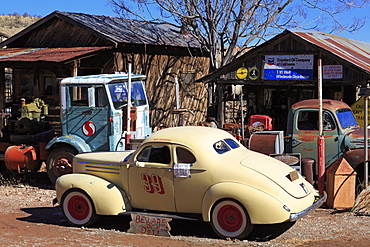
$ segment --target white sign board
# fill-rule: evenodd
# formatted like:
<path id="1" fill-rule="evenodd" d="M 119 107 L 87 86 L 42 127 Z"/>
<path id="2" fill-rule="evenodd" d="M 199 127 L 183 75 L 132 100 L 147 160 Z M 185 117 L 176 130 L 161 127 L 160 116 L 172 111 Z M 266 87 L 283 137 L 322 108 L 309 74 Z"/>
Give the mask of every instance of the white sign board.
<path id="1" fill-rule="evenodd" d="M 265 55 L 264 74 L 264 79 L 275 80 L 313 80 L 313 61 L 314 55 Z"/>
<path id="2" fill-rule="evenodd" d="M 174 166 L 174 177 L 190 177 L 190 168 L 191 164 L 185 163 L 175 163 Z"/>
<path id="3" fill-rule="evenodd" d="M 323 68 L 323 79 L 341 79 L 343 76 L 343 69 L 342 65 L 324 65 Z"/>

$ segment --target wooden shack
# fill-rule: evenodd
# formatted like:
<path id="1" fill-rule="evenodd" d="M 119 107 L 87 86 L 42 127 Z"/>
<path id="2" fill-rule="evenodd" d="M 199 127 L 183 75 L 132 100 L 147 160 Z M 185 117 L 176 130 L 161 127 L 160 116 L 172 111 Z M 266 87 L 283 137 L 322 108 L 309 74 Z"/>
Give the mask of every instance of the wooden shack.
<path id="1" fill-rule="evenodd" d="M 243 107 L 245 115 L 245 123 L 249 124 L 247 119 L 254 114 L 268 115 L 274 119 L 274 129 L 284 130 L 286 126 L 287 114 L 291 105 L 300 100 L 318 98 L 318 83 L 319 59 L 321 62 L 323 98 L 342 100 L 351 106 L 357 99 L 358 88 L 370 82 L 370 43 L 344 38 L 315 31 L 300 31 L 286 30 L 280 34 L 249 51 L 235 60 L 204 77 L 198 80 L 217 87 L 214 103 L 218 120 L 222 123 L 234 121 L 240 117 L 240 103 L 243 99 Z M 240 94 L 235 94 L 237 84 L 242 87 L 242 100 Z"/>
<path id="2" fill-rule="evenodd" d="M 205 118 L 207 103 L 207 90 L 204 84 L 195 80 L 207 74 L 209 69 L 209 58 L 195 38 L 182 32 L 181 28 L 168 24 L 162 24 L 112 17 L 55 11 L 17 34 L 0 43 L 0 77 L 0 92 L 6 91 L 5 69 L 11 70 L 12 78 L 11 94 L 6 97 L 2 93 L 0 97 L 0 110 L 20 102 L 20 97 L 29 100 L 33 98 L 42 98 L 52 107 L 57 108 L 59 103 L 59 87 L 58 83 L 60 79 L 71 76 L 107 73 L 113 73 L 117 71 L 127 71 L 128 64 L 132 63 L 133 73 L 147 75 L 146 89 L 152 114 L 151 123 L 153 127 L 160 123 L 174 126 L 178 116 L 172 113 L 175 106 L 175 76 L 180 84 L 180 107 L 193 113 L 185 113 L 185 124 L 194 124 Z"/>

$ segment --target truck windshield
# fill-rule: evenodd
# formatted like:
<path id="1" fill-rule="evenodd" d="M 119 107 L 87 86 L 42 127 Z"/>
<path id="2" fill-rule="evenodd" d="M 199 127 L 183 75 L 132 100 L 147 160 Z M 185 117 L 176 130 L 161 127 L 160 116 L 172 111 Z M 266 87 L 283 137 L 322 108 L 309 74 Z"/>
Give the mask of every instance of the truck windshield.
<path id="1" fill-rule="evenodd" d="M 358 124 L 355 118 L 351 109 L 345 108 L 343 109 L 337 110 L 336 113 L 340 123 L 343 129 L 353 126 L 358 126 Z"/>
<path id="2" fill-rule="evenodd" d="M 125 81 L 124 83 L 120 83 L 110 84 L 108 85 L 112 100 L 115 108 L 118 109 L 127 106 L 127 84 Z M 145 105 L 147 104 L 147 100 L 145 92 L 143 83 L 140 81 L 132 81 L 131 86 L 131 100 L 132 106 L 140 106 Z"/>

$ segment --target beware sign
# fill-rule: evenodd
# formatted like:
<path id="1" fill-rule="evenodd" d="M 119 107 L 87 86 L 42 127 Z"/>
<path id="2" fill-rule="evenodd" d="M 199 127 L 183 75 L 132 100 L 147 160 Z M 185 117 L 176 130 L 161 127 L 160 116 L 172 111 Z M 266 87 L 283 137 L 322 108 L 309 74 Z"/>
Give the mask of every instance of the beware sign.
<path id="1" fill-rule="evenodd" d="M 358 123 L 361 127 L 364 127 L 364 97 L 360 97 L 351 107 L 351 108 Z M 368 123 L 370 123 L 370 109 L 368 109 Z"/>
<path id="2" fill-rule="evenodd" d="M 169 223 L 172 219 L 173 218 L 167 218 L 158 216 L 150 215 L 143 213 L 138 214 L 132 213 L 131 216 L 132 220 L 130 223 L 130 227 L 128 231 L 126 232 L 132 233 L 136 233 L 150 235 L 161 236 L 165 236 L 169 237 L 171 236 L 169 232 L 171 229 Z"/>

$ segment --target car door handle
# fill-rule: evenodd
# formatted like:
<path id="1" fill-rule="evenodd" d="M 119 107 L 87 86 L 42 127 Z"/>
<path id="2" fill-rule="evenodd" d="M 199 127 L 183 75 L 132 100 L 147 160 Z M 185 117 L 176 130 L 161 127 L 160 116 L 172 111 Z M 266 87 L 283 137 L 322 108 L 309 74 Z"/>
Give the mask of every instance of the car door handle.
<path id="1" fill-rule="evenodd" d="M 91 115 L 92 113 L 92 111 L 90 110 L 86 110 L 88 111 L 83 111 L 82 114 L 85 115 Z"/>
<path id="2" fill-rule="evenodd" d="M 292 147 L 295 147 L 302 143 L 303 142 L 299 140 L 294 138 L 293 140 L 292 138 Z"/>

